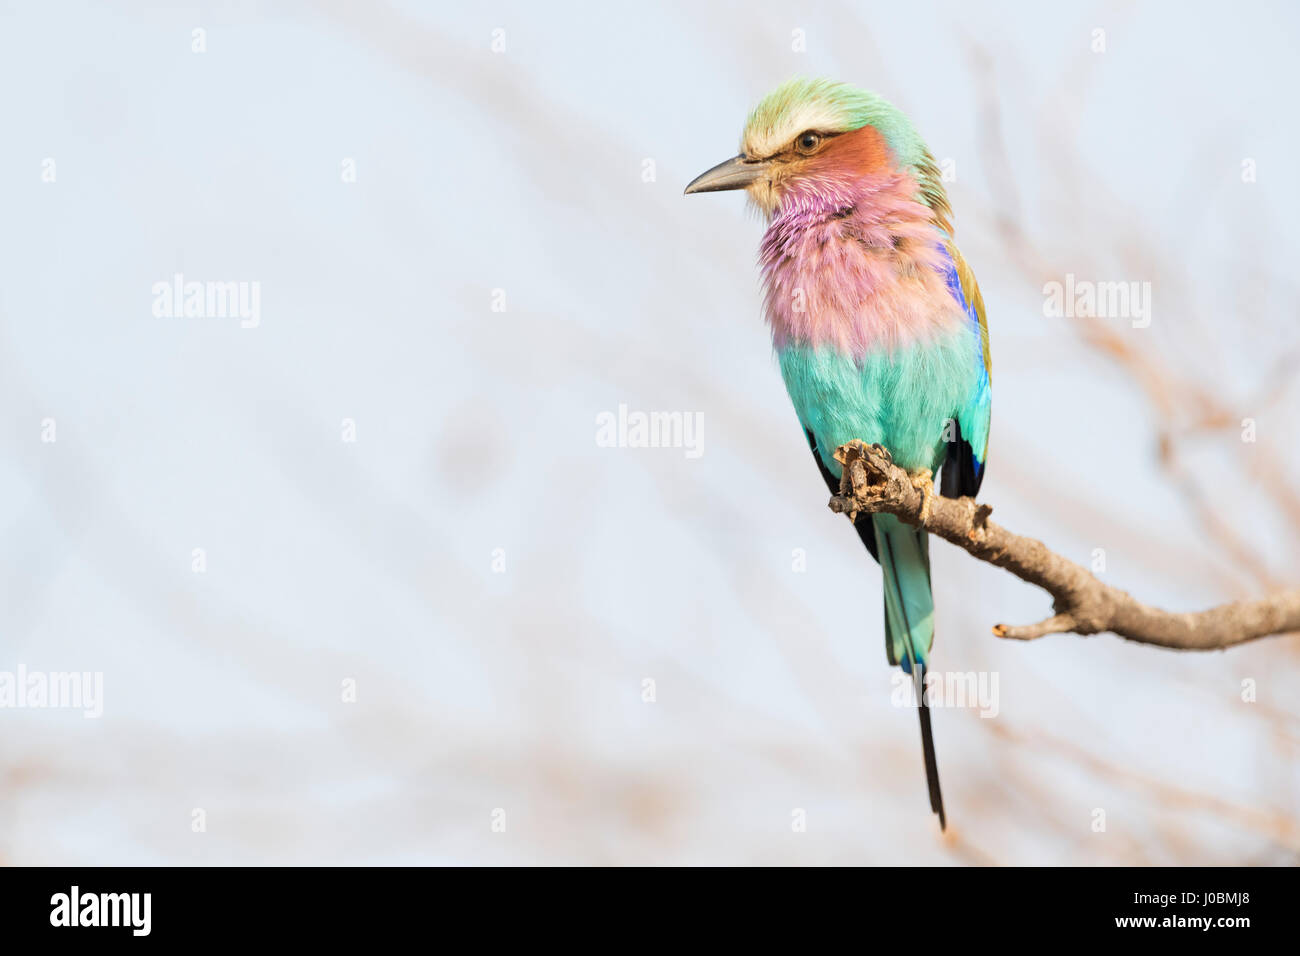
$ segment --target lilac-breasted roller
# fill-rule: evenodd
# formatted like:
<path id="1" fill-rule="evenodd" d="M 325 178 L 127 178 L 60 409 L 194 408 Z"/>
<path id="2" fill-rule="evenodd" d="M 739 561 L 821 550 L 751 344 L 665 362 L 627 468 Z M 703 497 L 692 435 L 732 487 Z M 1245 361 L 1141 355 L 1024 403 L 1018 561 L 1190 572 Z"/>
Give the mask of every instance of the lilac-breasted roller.
<path id="1" fill-rule="evenodd" d="M 940 494 L 951 497 L 976 494 L 982 481 L 990 422 L 990 355 L 983 303 L 973 274 L 954 244 L 950 208 L 936 161 L 904 115 L 880 96 L 839 82 L 797 79 L 781 86 L 758 104 L 745 125 L 739 155 L 703 173 L 686 188 L 686 193 L 743 189 L 768 219 L 760 250 L 765 310 L 784 382 L 828 488 L 837 494 L 841 468 L 832 453 L 853 438 L 883 445 L 928 496 L 941 467 Z M 860 516 L 856 532 L 882 569 L 887 660 L 911 675 L 916 691 L 930 804 L 946 826 L 924 681 L 934 633 L 927 533 L 886 514 Z"/>

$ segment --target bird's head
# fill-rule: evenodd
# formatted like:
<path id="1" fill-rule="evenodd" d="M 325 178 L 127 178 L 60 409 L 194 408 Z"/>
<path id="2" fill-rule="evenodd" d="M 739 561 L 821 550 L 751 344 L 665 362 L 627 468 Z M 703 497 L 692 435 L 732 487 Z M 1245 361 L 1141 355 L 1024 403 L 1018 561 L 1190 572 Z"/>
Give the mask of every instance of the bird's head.
<path id="1" fill-rule="evenodd" d="M 916 182 L 916 198 L 932 207 L 937 221 L 946 226 L 948 206 L 936 164 L 903 113 L 876 94 L 843 83 L 796 78 L 780 86 L 761 101 L 746 121 L 739 154 L 703 173 L 686 187 L 685 193 L 743 189 L 769 219 L 787 205 L 832 207 L 853 202 L 865 187 L 903 173 Z"/>

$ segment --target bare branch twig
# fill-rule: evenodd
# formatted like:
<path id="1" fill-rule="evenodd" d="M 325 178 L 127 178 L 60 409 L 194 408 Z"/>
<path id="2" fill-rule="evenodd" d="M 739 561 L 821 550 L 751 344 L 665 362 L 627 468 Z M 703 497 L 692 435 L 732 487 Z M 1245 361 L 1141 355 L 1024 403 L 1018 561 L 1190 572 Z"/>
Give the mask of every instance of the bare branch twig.
<path id="1" fill-rule="evenodd" d="M 1048 591 L 1054 599 L 1054 616 L 1030 626 L 997 625 L 992 629 L 997 636 L 1026 641 L 1067 630 L 1083 635 L 1110 632 L 1136 642 L 1184 650 L 1216 650 L 1271 635 L 1300 631 L 1300 589 L 1283 591 L 1264 599 L 1234 602 L 1195 613 L 1175 613 L 1143 605 L 1126 592 L 1102 582 L 1081 566 L 1054 553 L 1038 540 L 1016 535 L 988 520 L 993 508 L 968 497 L 950 499 L 936 495 L 931 499 L 928 516 L 921 520 L 926 497 L 904 470 L 894 464 L 885 448 L 855 440 L 838 448 L 834 456 L 843 466 L 841 493 L 830 500 L 830 510 L 855 518 L 860 513 L 889 513 L 912 525 L 921 526 L 972 554 Z"/>

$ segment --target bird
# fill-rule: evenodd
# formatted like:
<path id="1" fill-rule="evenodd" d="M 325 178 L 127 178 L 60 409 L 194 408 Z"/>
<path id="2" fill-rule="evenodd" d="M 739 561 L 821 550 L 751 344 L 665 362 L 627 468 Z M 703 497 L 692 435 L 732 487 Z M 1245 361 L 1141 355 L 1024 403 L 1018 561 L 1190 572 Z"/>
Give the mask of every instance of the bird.
<path id="1" fill-rule="evenodd" d="M 935 475 L 943 497 L 976 496 L 984 476 L 991 416 L 991 358 L 984 304 L 973 271 L 958 250 L 942 170 L 906 115 L 879 94 L 843 82 L 796 76 L 760 100 L 744 124 L 739 154 L 707 170 L 688 184 L 685 194 L 743 189 L 767 223 L 759 248 L 763 308 L 780 372 L 819 471 L 832 494 L 838 493 L 841 473 L 834 451 L 854 439 L 881 446 L 923 494 L 922 526 L 933 499 Z M 939 779 L 926 679 L 934 637 L 934 612 L 927 531 L 887 514 L 850 516 L 860 540 L 882 571 L 886 660 L 910 676 L 920 720 L 923 760 L 930 806 L 943 832 L 947 825 Z"/>

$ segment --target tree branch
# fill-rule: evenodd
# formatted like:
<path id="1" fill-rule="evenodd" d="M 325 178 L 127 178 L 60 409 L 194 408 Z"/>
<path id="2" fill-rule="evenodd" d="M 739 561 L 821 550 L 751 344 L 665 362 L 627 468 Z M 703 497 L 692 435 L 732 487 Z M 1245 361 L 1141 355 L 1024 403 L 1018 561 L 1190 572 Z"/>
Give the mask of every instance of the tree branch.
<path id="1" fill-rule="evenodd" d="M 1053 596 L 1055 616 L 1028 626 L 995 625 L 993 631 L 996 636 L 1027 641 L 1067 630 L 1083 635 L 1110 632 L 1136 642 L 1184 650 L 1216 650 L 1271 635 L 1300 631 L 1300 589 L 1284 591 L 1264 599 L 1234 602 L 1195 613 L 1175 613 L 1143 605 L 1127 593 L 1100 581 L 1081 566 L 1056 554 L 1038 540 L 1014 534 L 988 520 L 993 508 L 968 497 L 952 499 L 933 494 L 928 515 L 921 521 L 926 495 L 901 468 L 894 464 L 885 448 L 855 440 L 836 449 L 835 457 L 843 466 L 840 494 L 829 500 L 830 510 L 856 518 L 859 513 L 889 513 L 912 525 L 925 528 L 970 553 L 1048 591 Z"/>

